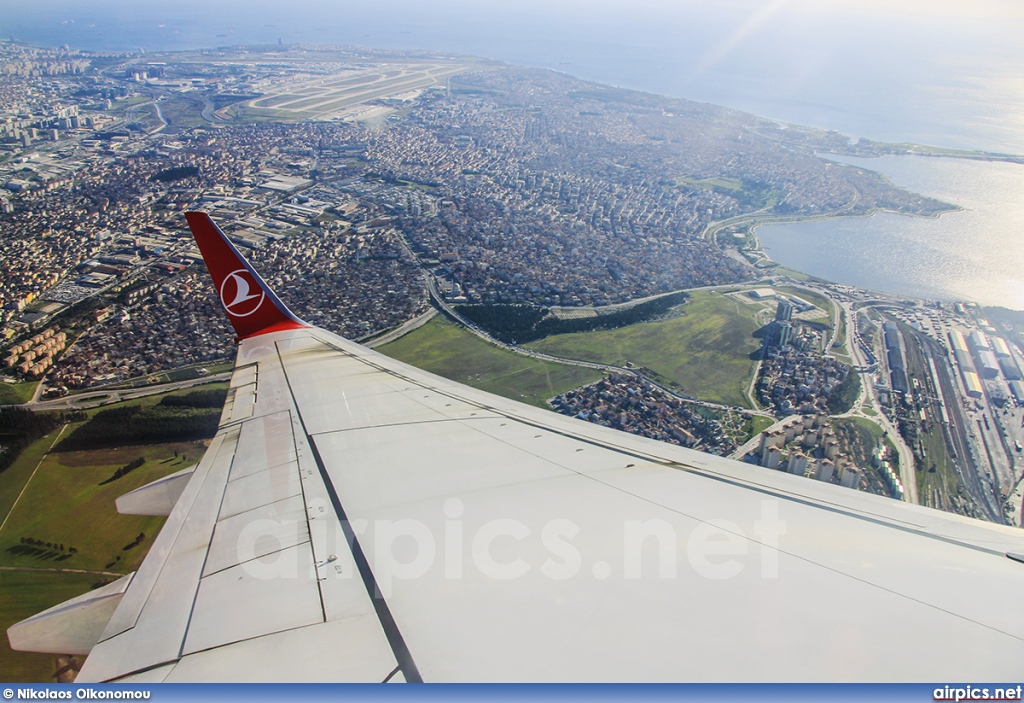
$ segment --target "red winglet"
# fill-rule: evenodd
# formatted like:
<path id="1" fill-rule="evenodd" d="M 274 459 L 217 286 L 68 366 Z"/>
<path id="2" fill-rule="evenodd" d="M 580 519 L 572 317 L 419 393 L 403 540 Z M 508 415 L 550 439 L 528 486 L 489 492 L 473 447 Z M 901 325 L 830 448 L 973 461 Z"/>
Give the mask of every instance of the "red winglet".
<path id="1" fill-rule="evenodd" d="M 266 283 L 213 222 L 207 214 L 202 212 L 186 212 L 186 218 L 195 240 L 203 256 L 222 304 L 240 340 L 266 333 L 284 330 L 306 328 L 310 326 L 294 315 L 278 298 Z"/>

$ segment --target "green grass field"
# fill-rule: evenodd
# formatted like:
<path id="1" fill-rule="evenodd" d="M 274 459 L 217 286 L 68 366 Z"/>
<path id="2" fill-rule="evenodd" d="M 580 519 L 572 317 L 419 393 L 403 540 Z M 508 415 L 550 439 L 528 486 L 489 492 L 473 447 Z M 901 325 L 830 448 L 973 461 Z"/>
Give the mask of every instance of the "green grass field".
<path id="1" fill-rule="evenodd" d="M 66 436 L 66 429 L 63 434 L 57 429 L 34 442 L 4 471 L 0 473 L 0 524 L 4 521 L 21 491 L 49 449 L 60 436 Z"/>
<path id="2" fill-rule="evenodd" d="M 774 273 L 779 275 L 783 275 L 798 281 L 806 281 L 811 277 L 806 274 L 780 265 L 776 265 Z"/>
<path id="3" fill-rule="evenodd" d="M 735 197 L 742 203 L 759 209 L 772 207 L 778 202 L 782 194 L 766 184 L 761 184 L 734 178 L 716 177 L 704 179 L 697 179 L 690 177 L 682 176 L 675 179 L 676 185 L 685 185 Z"/>
<path id="4" fill-rule="evenodd" d="M 27 568 L 63 568 L 102 571 L 129 572 L 137 567 L 163 522 L 163 518 L 119 515 L 114 502 L 118 496 L 197 462 L 205 450 L 201 443 L 185 442 L 100 450 L 49 453 L 42 460 L 0 532 L 0 566 Z M 145 464 L 116 480 L 101 486 L 116 470 L 140 456 L 146 459 Z M 23 538 L 64 546 L 51 548 L 24 544 Z M 0 484 L 6 489 L 9 478 L 17 489 L 17 477 L 4 472 L 0 477 Z M 126 550 L 141 532 L 147 536 L 139 545 Z"/>
<path id="5" fill-rule="evenodd" d="M 755 358 L 761 342 L 752 335 L 758 328 L 755 318 L 758 307 L 746 305 L 714 291 L 697 291 L 683 307 L 683 315 L 664 321 L 644 323 L 614 330 L 553 336 L 530 344 L 530 348 L 558 356 L 622 366 L 628 361 L 653 372 L 666 382 L 674 384 L 680 392 L 702 399 L 742 407 L 751 407 L 746 393 L 756 365 Z"/>
<path id="6" fill-rule="evenodd" d="M 203 102 L 185 95 L 175 93 L 160 102 L 162 114 L 167 122 L 175 128 L 189 128 L 201 126 L 207 124 L 201 115 L 203 107 Z M 154 123 L 158 123 L 155 112 L 151 118 Z"/>
<path id="7" fill-rule="evenodd" d="M 838 330 L 835 341 L 830 351 L 834 354 L 840 355 L 845 357 L 849 357 L 849 351 L 847 347 L 847 334 L 846 315 L 841 310 L 838 319 Z"/>
<path id="8" fill-rule="evenodd" d="M 749 422 L 749 432 L 748 437 L 752 437 L 761 433 L 773 424 L 774 424 L 773 419 L 758 415 L 754 415 Z"/>
<path id="9" fill-rule="evenodd" d="M 22 571 L 0 569 L 0 631 L 5 632 L 9 626 L 59 603 L 89 591 L 93 585 L 111 579 L 91 574 L 47 572 L 38 570 Z M 15 652 L 10 649 L 7 637 L 0 638 L 0 682 L 54 682 L 56 655 L 19 652 Z"/>
<path id="10" fill-rule="evenodd" d="M 717 188 L 729 191 L 740 191 L 743 187 L 743 183 L 740 179 L 719 177 L 704 179 L 696 179 L 684 176 L 676 178 L 676 184 L 685 184 L 701 188 L 710 189 L 708 190 Z"/>
<path id="11" fill-rule="evenodd" d="M 569 365 L 546 362 L 519 355 L 489 344 L 439 315 L 419 328 L 388 344 L 381 346 L 377 350 L 392 357 L 453 380 L 500 395 L 544 408 L 547 399 L 571 389 L 594 382 L 603 376 L 599 371 Z"/>
<path id="12" fill-rule="evenodd" d="M 31 399 L 38 382 L 23 382 L 14 384 L 4 383 L 0 383 L 0 405 L 18 404 L 22 404 L 27 402 Z"/>
<path id="13" fill-rule="evenodd" d="M 835 421 L 841 424 L 854 424 L 869 435 L 872 441 L 876 442 L 885 436 L 884 430 L 877 424 L 865 418 L 857 417 L 849 417 L 851 418 L 839 419 Z"/>

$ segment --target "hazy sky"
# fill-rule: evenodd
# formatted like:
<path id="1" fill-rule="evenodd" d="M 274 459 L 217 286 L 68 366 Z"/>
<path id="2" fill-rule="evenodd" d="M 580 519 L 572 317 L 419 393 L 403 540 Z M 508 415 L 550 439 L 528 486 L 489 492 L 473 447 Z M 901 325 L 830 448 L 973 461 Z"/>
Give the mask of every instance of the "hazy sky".
<path id="1" fill-rule="evenodd" d="M 5 0 L 0 17 L 0 33 L 35 43 L 101 49 L 178 49 L 249 43 L 357 44 L 382 48 L 440 50 L 492 57 L 519 64 L 554 68 L 593 80 L 736 107 L 780 119 L 838 129 L 854 136 L 939 142 L 952 145 L 1024 152 L 1024 0 L 617 0 L 231 0 L 104 0 L 50 0 L 44 3 Z"/>

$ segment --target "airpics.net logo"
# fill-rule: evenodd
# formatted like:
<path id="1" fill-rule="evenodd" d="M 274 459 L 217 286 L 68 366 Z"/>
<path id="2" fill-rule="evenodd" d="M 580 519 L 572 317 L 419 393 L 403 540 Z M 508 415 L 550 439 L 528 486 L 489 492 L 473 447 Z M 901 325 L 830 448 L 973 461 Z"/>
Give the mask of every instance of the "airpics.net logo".
<path id="1" fill-rule="evenodd" d="M 266 296 L 264 290 L 258 283 L 252 273 L 246 269 L 242 268 L 229 273 L 222 282 L 219 291 L 219 296 L 223 306 L 228 313 L 235 317 L 246 317 L 256 312 L 262 304 Z"/>
<path id="2" fill-rule="evenodd" d="M 967 701 L 1012 700 L 1020 701 L 1024 690 L 1024 686 L 1012 684 L 1008 686 L 996 687 L 966 686 L 951 686 L 947 685 L 939 688 L 935 688 L 933 692 L 933 699 L 937 701 L 952 701 L 956 702 Z"/>
<path id="3" fill-rule="evenodd" d="M 311 520 L 257 519 L 247 523 L 237 535 L 237 562 L 247 576 L 261 580 L 287 578 L 354 578 L 360 573 L 353 551 L 363 552 L 379 593 L 388 598 L 397 582 L 441 576 L 447 580 L 482 577 L 506 581 L 539 576 L 558 581 L 580 578 L 604 579 L 675 579 L 685 576 L 684 571 L 709 580 L 731 579 L 752 571 L 763 580 L 779 577 L 779 538 L 786 533 L 786 523 L 780 519 L 778 500 L 763 500 L 759 517 L 745 530 L 730 520 L 710 519 L 691 524 L 689 520 L 637 519 L 591 526 L 591 539 L 575 521 L 561 518 L 532 521 L 504 518 L 475 521 L 465 520 L 465 505 L 458 497 L 445 500 L 441 515 L 429 522 L 412 519 L 337 522 L 329 504 L 313 503 L 307 507 Z M 307 534 L 314 546 L 317 562 L 308 564 Z"/>

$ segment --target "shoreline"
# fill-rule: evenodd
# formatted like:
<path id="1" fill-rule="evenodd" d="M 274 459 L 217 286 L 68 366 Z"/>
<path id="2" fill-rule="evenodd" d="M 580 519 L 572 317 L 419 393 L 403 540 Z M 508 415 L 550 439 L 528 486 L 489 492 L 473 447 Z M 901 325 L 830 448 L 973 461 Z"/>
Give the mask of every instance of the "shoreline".
<path id="1" fill-rule="evenodd" d="M 966 205 L 948 203 L 958 190 L 944 186 L 940 189 L 896 184 L 881 168 L 842 161 L 838 163 L 875 172 L 895 187 L 945 201 L 949 208 L 933 213 L 909 213 L 887 208 L 877 208 L 865 213 L 834 212 L 803 217 L 748 216 L 707 228 L 718 250 L 750 263 L 756 275 L 765 276 L 776 267 L 782 267 L 814 278 L 884 295 L 922 302 L 961 303 L 1024 312 L 1024 304 L 1015 293 L 1010 276 L 996 266 L 989 278 L 994 284 L 975 287 L 960 279 L 954 287 L 935 284 L 944 280 L 943 275 L 933 275 L 920 265 L 906 277 L 897 271 L 888 276 L 886 264 L 873 255 L 874 266 L 853 264 L 847 269 L 837 265 L 830 251 L 849 259 L 860 251 L 877 250 L 882 240 L 892 236 L 894 241 L 903 241 L 899 235 L 905 229 L 907 247 L 928 249 L 930 241 L 954 246 L 950 249 L 935 250 L 951 265 L 973 266 L 965 250 L 969 250 L 978 226 L 973 215 L 969 221 L 956 219 L 948 224 L 916 225 L 909 219 L 904 226 L 896 218 L 874 225 L 863 224 L 826 226 L 819 229 L 793 229 L 792 253 L 796 263 L 786 263 L 774 258 L 765 250 L 763 225 L 791 225 L 849 218 L 869 218 L 882 214 L 929 218 L 937 222 L 947 213 L 969 213 L 985 210 L 970 189 L 964 191 Z M 992 169 L 1000 169 L 998 163 L 1017 163 L 1016 159 L 966 159 L 962 153 L 891 152 L 880 155 L 842 155 L 855 159 L 926 156 L 961 161 L 981 161 L 993 164 Z M 730 224 L 750 238 L 733 241 L 717 238 L 717 233 Z M 915 170 L 932 173 L 934 168 L 928 162 L 916 162 Z M 933 172 L 958 174 L 957 166 Z M 858 283 L 850 278 L 868 279 L 869 284 Z M 895 158 L 891 164 L 913 164 Z M 822 152 L 820 158 L 827 159 L 833 152 Z M 917 261 L 910 252 L 904 252 L 910 261 Z M 977 220 L 985 225 L 988 221 L 984 215 Z M 781 245 L 780 255 L 787 253 L 786 245 Z M 814 237 L 815 231 L 822 236 L 820 242 Z M 851 271 L 863 274 L 850 277 Z"/>
<path id="2" fill-rule="evenodd" d="M 957 299 L 923 298 L 894 292 L 879 290 L 833 280 L 796 268 L 775 260 L 766 253 L 757 230 L 763 226 L 797 224 L 844 219 L 869 219 L 881 214 L 889 214 L 935 220 L 948 213 L 964 211 L 963 207 L 951 204 L 948 209 L 930 213 L 909 213 L 887 208 L 874 208 L 864 213 L 844 213 L 840 211 L 804 216 L 795 215 L 759 216 L 755 214 L 743 215 L 709 224 L 701 235 L 723 254 L 729 256 L 729 250 L 735 251 L 755 273 L 754 282 L 769 275 L 768 268 L 782 268 L 816 280 L 835 285 L 849 286 L 867 292 L 884 296 L 891 296 L 923 303 L 929 300 L 945 303 L 974 304 L 985 307 L 989 307 L 977 301 Z M 717 237 L 720 230 L 735 226 L 745 227 L 749 237 L 753 237 L 754 247 L 749 248 L 744 245 L 733 247 L 724 246 Z M 756 257 L 756 261 L 752 261 L 750 256 Z M 890 182 L 884 174 L 879 174 Z M 767 264 L 761 268 L 760 263 Z"/>
<path id="3" fill-rule="evenodd" d="M 793 224 L 824 221 L 845 218 L 869 218 L 885 213 L 908 216 L 904 213 L 881 209 L 861 215 L 825 215 L 781 222 L 761 221 L 750 225 L 749 232 L 757 247 L 746 252 L 758 254 L 758 261 L 768 264 L 763 269 L 750 262 L 741 250 L 737 249 L 753 270 L 761 274 L 758 278 L 766 277 L 770 268 L 792 271 L 817 281 L 834 285 L 845 286 L 881 296 L 896 298 L 922 304 L 929 302 L 937 302 L 945 304 L 954 304 L 975 305 L 981 308 L 1003 308 L 1013 312 L 1024 313 L 1024 307 L 1018 308 L 1009 307 L 1005 304 L 995 305 L 965 298 L 943 297 L 932 297 L 926 298 L 898 292 L 881 290 L 835 280 L 802 270 L 776 260 L 767 254 L 756 231 L 762 226 Z M 934 215 L 918 215 L 930 219 L 937 219 L 942 213 Z M 725 253 L 725 249 L 716 244 L 721 252 Z"/>
<path id="4" fill-rule="evenodd" d="M 821 153 L 827 153 L 854 158 L 880 158 L 886 156 L 918 156 L 930 158 L 949 158 L 993 162 L 1015 163 L 1024 165 L 1024 155 L 980 150 L 970 150 L 936 146 L 910 142 L 893 143 L 864 140 L 867 144 L 866 151 L 850 150 L 845 151 L 837 150 Z"/>
<path id="5" fill-rule="evenodd" d="M 757 230 L 763 226 L 810 223 L 850 218 L 860 218 L 869 219 L 880 214 L 892 214 L 910 217 L 917 217 L 938 220 L 943 214 L 964 210 L 960 206 L 932 214 L 912 214 L 884 208 L 878 208 L 866 213 L 852 214 L 825 214 L 802 217 L 759 218 L 755 216 L 744 216 L 731 220 L 726 220 L 710 224 L 702 235 L 706 238 L 710 237 L 712 243 L 719 251 L 728 256 L 728 250 L 733 248 L 755 273 L 754 282 L 772 275 L 768 269 L 785 269 L 818 281 L 835 285 L 847 286 L 878 295 L 916 301 L 922 303 L 931 300 L 944 303 L 975 304 L 984 307 L 989 307 L 977 301 L 949 298 L 922 298 L 906 294 L 863 287 L 855 284 L 832 280 L 791 266 L 773 259 L 765 250 Z M 754 242 L 754 248 L 738 247 L 732 248 L 724 246 L 717 241 L 718 230 L 734 225 L 743 225 Z M 748 255 L 756 257 L 756 262 L 751 260 Z"/>

